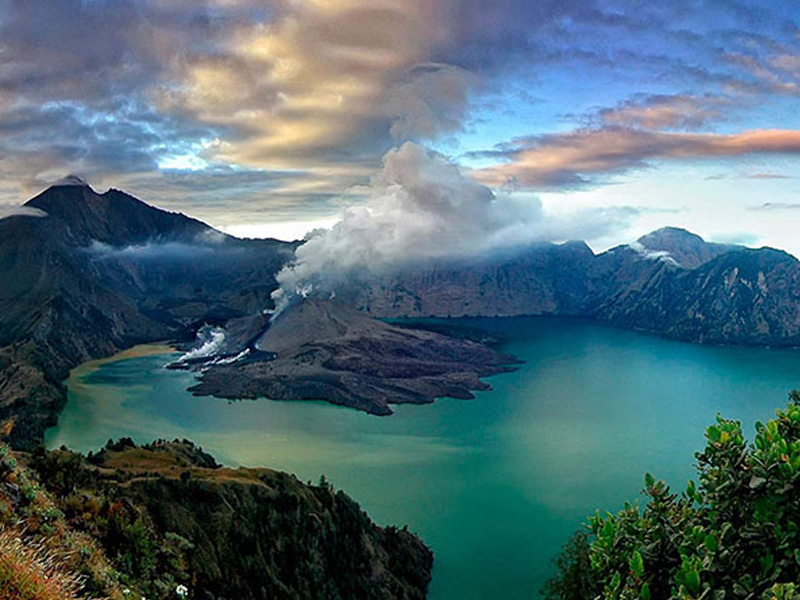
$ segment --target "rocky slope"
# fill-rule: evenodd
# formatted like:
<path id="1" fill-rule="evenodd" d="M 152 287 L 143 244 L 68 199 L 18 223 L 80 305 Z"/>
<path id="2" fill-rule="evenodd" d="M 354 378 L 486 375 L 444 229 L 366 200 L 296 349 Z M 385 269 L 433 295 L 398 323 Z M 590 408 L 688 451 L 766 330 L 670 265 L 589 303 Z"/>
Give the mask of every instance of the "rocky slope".
<path id="1" fill-rule="evenodd" d="M 519 251 L 470 260 L 442 261 L 383 277 L 358 290 L 350 291 L 354 304 L 367 313 L 382 318 L 423 317 L 506 316 L 540 314 L 581 315 L 588 290 L 586 274 L 595 258 L 590 248 L 583 242 L 571 242 L 563 245 L 541 244 Z"/>
<path id="2" fill-rule="evenodd" d="M 509 370 L 514 359 L 473 341 L 457 339 L 431 332 L 396 327 L 374 319 L 342 303 L 309 299 L 286 308 L 256 341 L 255 349 L 269 356 L 256 359 L 245 358 L 230 364 L 213 364 L 204 369 L 199 383 L 190 389 L 194 394 L 230 398 L 255 398 L 263 396 L 275 399 L 324 400 L 379 415 L 392 414 L 389 404 L 433 402 L 436 397 L 473 398 L 471 391 L 490 388 L 479 378 Z"/>
<path id="3" fill-rule="evenodd" d="M 598 308 L 597 317 L 621 326 L 644 329 L 679 339 L 700 343 L 790 346 L 800 345 L 800 266 L 795 258 L 783 252 L 767 248 L 755 250 L 744 249 L 722 255 L 692 270 L 678 268 L 664 263 L 644 281 L 609 299 Z"/>

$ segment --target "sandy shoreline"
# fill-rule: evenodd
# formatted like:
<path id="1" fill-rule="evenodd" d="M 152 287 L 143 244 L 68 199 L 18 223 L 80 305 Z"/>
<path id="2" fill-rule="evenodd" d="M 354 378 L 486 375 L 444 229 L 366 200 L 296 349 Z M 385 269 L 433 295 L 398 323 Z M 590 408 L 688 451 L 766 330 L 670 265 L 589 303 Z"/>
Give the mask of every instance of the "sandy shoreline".
<path id="1" fill-rule="evenodd" d="M 149 356 L 164 354 L 172 354 L 177 351 L 168 343 L 164 341 L 150 343 L 134 346 L 111 356 L 83 363 L 71 371 L 67 380 L 68 384 L 74 382 L 77 377 L 95 370 L 103 365 L 124 360 Z"/>

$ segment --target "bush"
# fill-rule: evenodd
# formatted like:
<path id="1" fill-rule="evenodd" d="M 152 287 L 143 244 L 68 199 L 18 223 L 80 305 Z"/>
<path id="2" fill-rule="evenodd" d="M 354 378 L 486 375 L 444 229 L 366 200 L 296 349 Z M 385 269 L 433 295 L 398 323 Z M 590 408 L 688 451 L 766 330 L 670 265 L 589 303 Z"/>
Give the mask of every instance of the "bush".
<path id="1" fill-rule="evenodd" d="M 757 423 L 754 443 L 746 444 L 739 422 L 718 417 L 706 431 L 707 444 L 703 453 L 697 453 L 699 484 L 691 480 L 682 494 L 673 493 L 665 483 L 646 474 L 644 493 L 648 499 L 643 509 L 627 504 L 618 514 L 597 514 L 588 521 L 588 534 L 577 534 L 557 561 L 558 573 L 541 592 L 549 600 L 621 599 L 728 600 L 749 598 L 768 600 L 800 600 L 800 543 L 800 394 L 792 392 L 787 410 L 777 410 L 776 418 L 765 424 Z"/>

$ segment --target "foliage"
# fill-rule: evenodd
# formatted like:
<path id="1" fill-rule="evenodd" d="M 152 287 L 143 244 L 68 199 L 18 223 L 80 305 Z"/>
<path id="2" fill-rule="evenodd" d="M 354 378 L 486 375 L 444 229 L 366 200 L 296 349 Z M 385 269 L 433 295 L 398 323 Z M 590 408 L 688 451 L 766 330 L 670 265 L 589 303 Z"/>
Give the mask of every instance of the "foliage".
<path id="1" fill-rule="evenodd" d="M 715 423 L 706 429 L 706 450 L 697 454 L 699 483 L 690 480 L 684 492 L 674 494 L 664 482 L 646 474 L 644 493 L 648 499 L 643 509 L 628 503 L 619 513 L 591 516 L 587 528 L 590 535 L 580 532 L 567 546 L 557 562 L 558 573 L 541 592 L 549 600 L 617 599 L 728 600 L 751 598 L 765 600 L 800 600 L 800 457 L 800 394 L 792 391 L 788 407 L 766 424 L 757 423 L 754 443 L 745 443 L 740 423 L 717 416 Z"/>

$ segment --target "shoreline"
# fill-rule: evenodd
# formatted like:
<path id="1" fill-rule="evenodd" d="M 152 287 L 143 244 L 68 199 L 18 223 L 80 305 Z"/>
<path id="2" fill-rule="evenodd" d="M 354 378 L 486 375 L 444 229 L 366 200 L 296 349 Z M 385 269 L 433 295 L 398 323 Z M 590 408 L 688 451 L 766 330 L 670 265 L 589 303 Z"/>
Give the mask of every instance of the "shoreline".
<path id="1" fill-rule="evenodd" d="M 69 390 L 70 386 L 70 382 L 74 382 L 75 378 L 88 372 L 95 370 L 103 365 L 130 359 L 165 354 L 172 354 L 176 353 L 174 348 L 168 341 L 159 341 L 143 344 L 139 344 L 110 356 L 85 362 L 80 364 L 70 371 L 68 376 L 63 382 Z"/>

